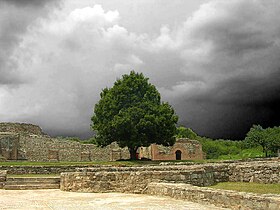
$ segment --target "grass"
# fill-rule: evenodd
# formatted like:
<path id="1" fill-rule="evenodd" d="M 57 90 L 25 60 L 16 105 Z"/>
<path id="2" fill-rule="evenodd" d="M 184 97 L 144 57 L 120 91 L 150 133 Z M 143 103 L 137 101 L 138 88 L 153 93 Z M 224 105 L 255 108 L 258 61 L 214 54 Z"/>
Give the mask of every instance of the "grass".
<path id="1" fill-rule="evenodd" d="M 154 165 L 158 165 L 163 162 L 175 162 L 173 163 L 180 162 L 187 162 L 200 164 L 207 163 L 217 163 L 226 160 L 236 160 L 247 159 L 245 158 L 240 158 L 240 156 L 235 157 L 237 158 L 226 158 L 214 159 L 194 160 L 178 160 L 158 161 L 142 160 L 138 160 L 130 161 L 132 160 L 112 161 L 102 161 L 82 162 L 65 162 L 67 161 L 59 162 L 61 161 L 55 162 L 45 162 L 25 161 L 7 161 L 1 162 L 0 160 L 0 166 L 102 166 L 100 165 L 107 166 L 133 166 Z"/>
<path id="2" fill-rule="evenodd" d="M 7 161 L 5 162 L 0 162 L 0 166 L 86 166 L 105 165 L 124 166 L 126 166 L 139 165 L 138 161 L 103 161 L 85 162 L 40 162 L 22 161 Z"/>
<path id="3" fill-rule="evenodd" d="M 60 174 L 8 174 L 8 176 L 7 174 L 8 178 L 24 178 L 22 177 L 27 178 L 31 178 L 35 177 L 33 178 L 40 177 L 45 177 L 43 178 L 48 177 L 60 177 Z"/>
<path id="4" fill-rule="evenodd" d="M 239 182 L 223 182 L 221 183 L 216 184 L 218 185 L 211 186 L 209 187 L 216 189 L 232 190 L 236 191 L 245 192 L 257 193 L 264 194 L 280 194 L 280 183 L 276 184 L 263 184 L 257 183 Z"/>
<path id="5" fill-rule="evenodd" d="M 264 157 L 264 155 L 261 148 L 259 147 L 255 147 L 257 148 L 242 149 L 238 154 L 234 154 L 222 155 L 218 157 L 218 159 L 223 160 L 229 160 L 246 159 L 251 158 Z"/>

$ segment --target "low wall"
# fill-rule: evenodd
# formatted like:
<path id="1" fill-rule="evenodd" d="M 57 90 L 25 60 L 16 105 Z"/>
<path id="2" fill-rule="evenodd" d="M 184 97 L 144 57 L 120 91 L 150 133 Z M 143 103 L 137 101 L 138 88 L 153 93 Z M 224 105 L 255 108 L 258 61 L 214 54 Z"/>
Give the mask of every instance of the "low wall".
<path id="1" fill-rule="evenodd" d="M 7 173 L 7 171 L 1 170 L 0 171 L 0 189 L 3 189 L 4 185 L 6 181 Z"/>
<path id="2" fill-rule="evenodd" d="M 217 206 L 241 210 L 239 209 L 244 209 L 264 210 L 268 209 L 273 210 L 280 210 L 280 195 L 264 195 L 249 193 L 232 191 L 228 190 L 221 190 L 202 187 L 198 187 L 186 184 L 159 183 L 149 183 L 145 192 L 146 194 L 155 195 L 168 196 L 179 199 L 183 199 L 199 203 L 208 204 L 213 204 Z"/>
<path id="3" fill-rule="evenodd" d="M 87 192 L 115 192 L 138 193 L 143 193 L 149 183 L 154 182 L 160 182 L 164 181 L 171 182 L 177 182 L 190 183 L 194 185 L 201 186 L 208 186 L 214 184 L 213 171 L 209 170 L 202 169 L 198 170 L 191 170 L 183 171 L 185 170 L 171 171 L 122 171 L 108 172 L 104 171 L 94 172 L 81 172 L 63 173 L 61 174 L 60 189 L 64 191 Z"/>
<path id="4" fill-rule="evenodd" d="M 229 181 L 232 182 L 249 182 L 264 183 L 268 184 L 269 183 L 280 183 L 280 161 L 276 159 L 276 161 L 258 162 L 251 162 L 240 164 L 232 164 L 229 169 Z"/>
<path id="5" fill-rule="evenodd" d="M 280 166 L 279 161 L 266 161 L 264 162 L 236 163 L 208 164 L 186 166 L 156 166 L 134 167 L 114 167 L 110 168 L 102 167 L 77 169 L 76 172 L 67 172 L 61 174 L 61 190 L 70 191 L 95 192 L 109 192 L 113 191 L 124 192 L 142 192 L 150 182 L 171 182 L 191 184 L 197 186 L 209 186 L 219 182 L 236 181 L 247 181 L 263 183 L 280 183 Z"/>

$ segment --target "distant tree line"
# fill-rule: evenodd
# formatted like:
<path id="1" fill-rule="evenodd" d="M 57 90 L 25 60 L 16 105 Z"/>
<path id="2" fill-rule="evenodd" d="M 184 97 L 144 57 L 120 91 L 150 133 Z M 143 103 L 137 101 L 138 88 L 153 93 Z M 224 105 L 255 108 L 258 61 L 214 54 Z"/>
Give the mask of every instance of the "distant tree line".
<path id="1" fill-rule="evenodd" d="M 248 146 L 248 147 L 261 146 L 262 150 L 265 155 L 265 157 L 272 156 L 276 156 L 280 149 L 280 127 L 267 128 L 265 129 L 261 127 L 263 126 L 257 125 L 253 125 L 249 132 L 247 134 L 245 140 L 245 144 L 249 145 Z"/>
<path id="2" fill-rule="evenodd" d="M 220 139 L 213 140 L 213 139 L 197 135 L 192 129 L 181 126 L 177 128 L 177 138 L 184 138 L 195 139 L 201 142 L 203 150 L 205 153 L 207 159 L 235 159 L 255 157 L 270 157 L 277 156 L 280 149 L 280 127 L 267 128 L 265 129 L 258 125 L 253 125 L 249 132 L 247 134 L 245 139 L 237 141 Z"/>

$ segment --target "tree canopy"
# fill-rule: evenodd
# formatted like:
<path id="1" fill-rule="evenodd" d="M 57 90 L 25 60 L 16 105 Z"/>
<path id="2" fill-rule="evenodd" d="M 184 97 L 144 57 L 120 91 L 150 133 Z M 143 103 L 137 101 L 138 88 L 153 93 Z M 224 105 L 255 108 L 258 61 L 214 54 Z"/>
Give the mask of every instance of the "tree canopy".
<path id="1" fill-rule="evenodd" d="M 96 141 L 98 145 L 105 146 L 115 141 L 117 142 L 120 147 L 128 147 L 130 152 L 131 159 L 135 159 L 137 149 L 141 146 L 148 146 L 153 143 L 161 144 L 167 146 L 175 144 L 176 125 L 178 118 L 173 109 L 167 102 L 161 102 L 161 97 L 155 86 L 149 83 L 142 73 L 136 73 L 132 70 L 129 75 L 123 75 L 122 78 L 117 80 L 112 88 L 106 88 L 101 92 L 99 101 L 94 108 L 94 113 L 92 117 L 92 127 L 96 134 Z"/>
<path id="2" fill-rule="evenodd" d="M 246 143 L 250 146 L 254 146 L 258 145 L 262 146 L 264 152 L 266 157 L 267 157 L 269 152 L 273 155 L 277 153 L 277 149 L 278 151 L 280 148 L 280 127 L 267 128 L 267 129 L 262 128 L 262 126 L 258 125 L 253 125 L 253 126 L 247 134 L 245 140 Z"/>
<path id="3" fill-rule="evenodd" d="M 178 127 L 177 130 L 176 137 L 179 138 L 184 138 L 195 139 L 199 136 L 190 128 L 186 128 L 182 126 Z"/>

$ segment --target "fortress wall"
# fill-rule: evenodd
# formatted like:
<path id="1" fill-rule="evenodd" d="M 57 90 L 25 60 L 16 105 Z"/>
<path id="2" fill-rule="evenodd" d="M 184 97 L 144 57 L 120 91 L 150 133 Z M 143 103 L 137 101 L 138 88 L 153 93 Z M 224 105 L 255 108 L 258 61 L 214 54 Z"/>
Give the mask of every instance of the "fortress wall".
<path id="1" fill-rule="evenodd" d="M 29 134 L 38 135 L 45 135 L 40 127 L 36 125 L 23 123 L 15 123 L 5 122 L 7 123 L 2 122 L 1 124 L 0 122 L 0 132 L 18 133 L 20 133 L 22 135 L 31 135 Z"/>
<path id="2" fill-rule="evenodd" d="M 93 161 L 97 160 L 102 161 L 107 161 L 121 159 L 125 159 L 129 157 L 129 151 L 125 148 L 120 148 L 114 143 L 106 147 L 102 148 L 92 144 L 82 144 L 78 142 L 66 140 L 52 138 L 41 136 L 24 136 L 20 138 L 20 147 L 22 152 L 25 153 L 26 159 L 30 161 Z"/>
<path id="3" fill-rule="evenodd" d="M 52 138 L 42 132 L 42 130 L 39 126 L 30 124 L 20 123 L 0 123 L 0 160 L 17 160 L 40 161 L 96 161 L 94 160 L 103 161 L 112 161 L 122 159 L 129 159 L 130 157 L 129 152 L 127 148 L 120 148 L 115 142 L 105 147 L 101 148 L 91 144 L 81 144 L 83 143 L 73 141 L 56 138 Z M 203 159 L 201 144 L 197 141 L 186 139 L 180 139 L 171 147 L 165 147 L 158 145 L 153 145 L 150 147 L 145 148 L 143 147 L 139 148 L 139 157 L 144 159 L 161 160 L 176 160 L 176 150 L 181 150 L 180 159 L 187 160 Z"/>

